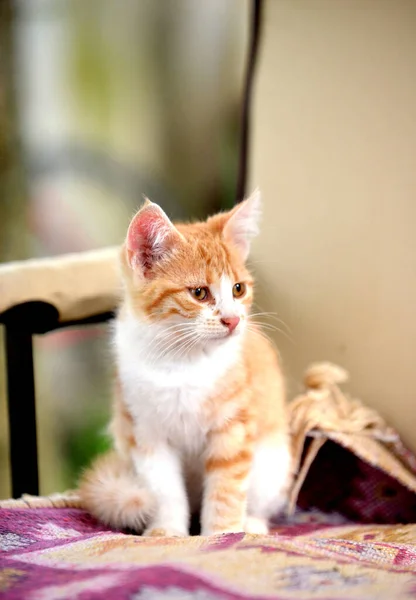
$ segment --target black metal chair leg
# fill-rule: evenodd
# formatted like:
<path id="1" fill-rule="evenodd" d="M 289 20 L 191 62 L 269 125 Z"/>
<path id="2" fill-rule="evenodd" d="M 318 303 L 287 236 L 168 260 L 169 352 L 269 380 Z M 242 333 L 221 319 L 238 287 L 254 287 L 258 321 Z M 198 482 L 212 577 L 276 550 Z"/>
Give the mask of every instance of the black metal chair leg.
<path id="1" fill-rule="evenodd" d="M 25 493 L 37 495 L 39 493 L 35 395 L 32 334 L 28 332 L 18 330 L 10 325 L 6 325 L 5 333 L 6 364 L 10 447 L 10 457 L 12 476 L 12 495 L 16 498 Z"/>

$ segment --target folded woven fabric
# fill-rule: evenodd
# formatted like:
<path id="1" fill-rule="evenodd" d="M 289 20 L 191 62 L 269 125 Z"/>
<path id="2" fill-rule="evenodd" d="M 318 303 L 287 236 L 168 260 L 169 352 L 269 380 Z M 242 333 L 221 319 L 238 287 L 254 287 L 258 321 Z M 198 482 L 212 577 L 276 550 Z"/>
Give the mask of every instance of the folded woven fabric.
<path id="1" fill-rule="evenodd" d="M 304 508 L 318 508 L 326 512 L 335 511 L 359 522 L 402 523 L 416 522 L 416 457 L 404 447 L 397 432 L 392 429 L 376 411 L 366 406 L 359 400 L 350 397 L 342 392 L 339 385 L 348 379 L 348 374 L 342 368 L 327 362 L 310 366 L 305 375 L 305 391 L 289 405 L 296 476 L 290 499 L 289 513 L 293 512 L 297 504 Z"/>

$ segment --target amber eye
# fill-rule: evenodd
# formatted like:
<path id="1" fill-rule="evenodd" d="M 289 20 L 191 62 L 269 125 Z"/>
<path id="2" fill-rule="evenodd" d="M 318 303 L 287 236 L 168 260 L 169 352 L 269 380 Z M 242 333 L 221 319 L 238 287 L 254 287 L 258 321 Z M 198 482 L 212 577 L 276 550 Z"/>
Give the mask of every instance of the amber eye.
<path id="1" fill-rule="evenodd" d="M 243 283 L 236 283 L 233 287 L 233 296 L 236 298 L 240 297 L 244 295 L 246 291 L 246 285 Z"/>
<path id="2" fill-rule="evenodd" d="M 190 292 L 194 298 L 201 302 L 206 300 L 208 297 L 208 289 L 205 287 L 197 287 L 199 288 L 190 289 Z"/>

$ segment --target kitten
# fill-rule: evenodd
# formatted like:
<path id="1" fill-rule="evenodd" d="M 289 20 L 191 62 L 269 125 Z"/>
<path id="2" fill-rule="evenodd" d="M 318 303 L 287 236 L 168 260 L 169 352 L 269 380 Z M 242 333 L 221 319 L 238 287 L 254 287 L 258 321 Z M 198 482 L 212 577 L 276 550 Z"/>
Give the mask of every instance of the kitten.
<path id="1" fill-rule="evenodd" d="M 245 265 L 251 238 L 257 233 L 261 194 L 257 191 L 228 213 L 221 213 L 201 223 L 173 225 L 159 206 L 147 200 L 131 222 L 121 254 L 124 297 L 116 322 L 114 343 L 118 375 L 111 431 L 114 441 L 114 450 L 101 458 L 82 476 L 80 490 L 85 507 L 98 519 L 116 528 L 131 528 L 147 535 L 188 536 L 191 511 L 201 510 L 201 535 L 243 531 L 267 534 L 269 518 L 284 508 L 291 479 L 291 459 L 282 374 L 273 347 L 250 320 L 249 314 L 253 293 L 253 280 Z"/>

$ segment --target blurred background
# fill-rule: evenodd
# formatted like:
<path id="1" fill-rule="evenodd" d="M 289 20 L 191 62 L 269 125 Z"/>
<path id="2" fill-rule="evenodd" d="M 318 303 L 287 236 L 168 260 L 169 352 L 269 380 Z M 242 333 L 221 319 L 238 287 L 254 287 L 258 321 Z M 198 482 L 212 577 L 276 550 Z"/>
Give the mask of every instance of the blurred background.
<path id="1" fill-rule="evenodd" d="M 310 362 L 329 360 L 344 366 L 351 373 L 350 391 L 375 408 L 398 430 L 406 444 L 416 451 L 415 370 L 416 324 L 416 1 L 409 0 L 264 0 L 262 34 L 252 109 L 249 188 L 262 188 L 264 223 L 249 260 L 256 277 L 258 310 L 272 311 L 285 322 L 272 336 L 279 347 L 291 397 L 299 391 L 304 370 Z M 0 0 L 0 252 L 2 261 L 82 250 L 120 242 L 143 192 L 162 204 L 172 216 L 200 216 L 232 204 L 235 196 L 243 74 L 246 61 L 251 2 L 238 0 Z M 94 327 L 36 338 L 36 368 L 41 488 L 43 494 L 72 486 L 79 468 L 105 443 L 101 432 L 106 421 L 111 391 L 106 327 Z M 8 495 L 4 385 L 0 378 L 0 495 Z"/>
<path id="2" fill-rule="evenodd" d="M 234 203 L 236 188 L 240 113 L 251 3 L 239 0 L 169 0 L 0 0 L 0 262 L 84 250 L 121 243 L 130 218 L 139 205 L 143 193 L 162 205 L 172 217 L 201 217 Z M 78 471 L 106 442 L 102 432 L 108 417 L 111 388 L 107 328 L 103 326 L 60 332 L 35 339 L 37 404 L 41 494 L 73 487 Z M 6 414 L 3 347 L 0 343 L 0 497 L 9 496 Z"/>

